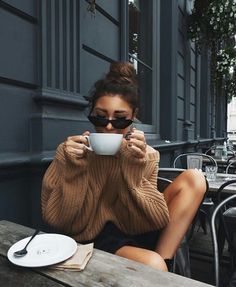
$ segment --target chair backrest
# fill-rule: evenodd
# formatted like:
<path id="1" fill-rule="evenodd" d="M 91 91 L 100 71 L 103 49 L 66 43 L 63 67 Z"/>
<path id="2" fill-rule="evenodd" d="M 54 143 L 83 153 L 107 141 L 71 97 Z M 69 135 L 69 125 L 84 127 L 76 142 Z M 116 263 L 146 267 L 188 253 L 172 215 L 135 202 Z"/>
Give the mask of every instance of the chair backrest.
<path id="1" fill-rule="evenodd" d="M 175 169 L 178 162 L 179 160 L 179 163 L 181 159 L 185 158 L 186 160 L 186 167 L 189 168 L 196 168 L 201 169 L 201 167 L 200 167 L 204 158 L 208 160 L 210 164 L 216 166 L 217 168 L 217 163 L 215 159 L 211 156 L 206 154 L 200 153 L 184 153 L 179 155 L 174 159 L 173 166 Z M 193 165 L 196 164 L 195 166 Z M 192 160 L 192 164 L 191 162 Z"/>
<path id="2" fill-rule="evenodd" d="M 230 169 L 234 168 L 235 171 L 236 169 L 236 160 L 234 160 L 230 162 L 229 163 L 226 168 L 225 172 L 226 174 L 230 173 L 230 171 L 229 173 Z"/>
<path id="3" fill-rule="evenodd" d="M 225 199 L 218 204 L 214 211 L 212 215 L 211 222 L 211 226 L 213 241 L 214 255 L 214 259 L 215 277 L 215 281 L 216 287 L 218 287 L 220 286 L 219 269 L 219 253 L 217 236 L 216 225 L 216 218 L 218 214 L 221 214 L 221 207 L 222 209 L 225 205 L 225 204 L 234 199 L 236 199 L 236 194 L 233 195 Z M 235 183 L 236 183 L 236 180 L 232 181 L 230 181 L 226 186 L 226 183 L 225 183 L 223 188 L 230 184 Z"/>
<path id="4" fill-rule="evenodd" d="M 210 155 L 210 154 L 214 154 L 215 153 L 216 145 L 211 146 L 209 149 L 208 148 L 205 152 L 205 154 Z"/>

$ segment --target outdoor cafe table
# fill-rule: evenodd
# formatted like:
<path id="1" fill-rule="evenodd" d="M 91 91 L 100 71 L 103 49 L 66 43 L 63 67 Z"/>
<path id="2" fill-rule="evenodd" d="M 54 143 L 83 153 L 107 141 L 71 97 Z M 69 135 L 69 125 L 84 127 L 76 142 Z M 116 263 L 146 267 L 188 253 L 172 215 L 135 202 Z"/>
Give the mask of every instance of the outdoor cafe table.
<path id="1" fill-rule="evenodd" d="M 221 185 L 230 180 L 236 180 L 236 174 L 229 174 L 217 173 L 215 181 L 208 181 L 209 187 L 209 191 L 214 193 L 215 192 L 218 190 Z M 236 183 L 232 184 L 231 184 L 225 187 L 222 192 L 224 193 L 231 194 L 229 195 L 236 193 Z"/>
<path id="2" fill-rule="evenodd" d="M 53 270 L 49 268 L 27 268 L 16 266 L 9 262 L 7 258 L 7 251 L 14 243 L 33 234 L 33 229 L 11 222 L 2 220 L 0 223 L 0 280 L 1 286 L 22 286 L 26 287 L 39 286 L 61 287 L 80 286 L 100 287 L 105 286 L 128 287 L 140 287 L 160 286 L 171 287 L 175 286 L 188 287 L 203 287 L 212 286 L 207 284 L 177 275 L 172 273 L 159 271 L 140 263 L 135 262 L 130 260 L 95 249 L 92 257 L 84 271 L 65 271 Z"/>

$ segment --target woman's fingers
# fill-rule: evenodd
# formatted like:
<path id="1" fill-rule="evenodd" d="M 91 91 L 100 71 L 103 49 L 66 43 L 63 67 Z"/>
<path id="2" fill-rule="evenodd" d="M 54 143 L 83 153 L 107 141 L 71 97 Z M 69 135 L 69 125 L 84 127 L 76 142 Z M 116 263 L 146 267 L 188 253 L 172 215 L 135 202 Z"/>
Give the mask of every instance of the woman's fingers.
<path id="1" fill-rule="evenodd" d="M 146 153 L 146 152 L 143 151 L 139 148 L 133 145 L 129 146 L 131 147 L 127 147 L 131 150 L 132 150 L 133 153 L 135 157 L 140 158 L 144 158 Z"/>
<path id="2" fill-rule="evenodd" d="M 146 149 L 146 142 L 135 139 L 131 139 L 129 142 L 130 145 L 132 146 L 132 145 L 142 150 L 143 151 L 147 150 Z"/>
<path id="3" fill-rule="evenodd" d="M 72 136 L 68 137 L 66 142 L 70 143 L 73 142 L 78 143 L 82 144 L 80 143 L 86 144 L 87 142 L 87 138 L 83 135 L 79 135 L 77 136 Z"/>
<path id="4" fill-rule="evenodd" d="M 89 132 L 87 131 L 82 134 L 84 135 L 80 135 L 72 136 L 68 137 L 64 144 L 65 151 L 74 156 L 81 158 L 85 155 L 84 154 L 86 151 L 85 145 L 88 145 L 88 141 L 86 136 L 90 135 L 89 134 Z"/>
<path id="5" fill-rule="evenodd" d="M 71 154 L 72 155 L 81 157 L 79 156 L 82 156 L 84 153 L 84 146 L 80 149 L 69 147 L 67 148 L 67 152 Z"/>
<path id="6" fill-rule="evenodd" d="M 128 143 L 128 148 L 132 148 L 132 150 L 136 156 L 141 158 L 145 156 L 146 150 L 146 146 L 147 146 L 144 133 L 143 131 L 140 131 L 134 128 L 131 133 L 128 137 L 127 139 Z"/>

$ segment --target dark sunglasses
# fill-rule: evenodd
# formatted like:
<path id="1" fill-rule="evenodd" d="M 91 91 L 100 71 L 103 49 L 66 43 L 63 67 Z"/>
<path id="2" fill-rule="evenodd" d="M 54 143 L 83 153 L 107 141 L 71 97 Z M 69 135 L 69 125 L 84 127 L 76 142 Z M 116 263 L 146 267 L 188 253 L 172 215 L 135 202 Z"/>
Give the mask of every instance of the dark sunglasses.
<path id="1" fill-rule="evenodd" d="M 133 123 L 133 120 L 129 119 L 122 118 L 118 119 L 110 120 L 108 119 L 95 116 L 88 116 L 89 121 L 95 126 L 98 127 L 106 127 L 110 122 L 114 128 L 118 129 L 122 129 L 126 128 Z"/>

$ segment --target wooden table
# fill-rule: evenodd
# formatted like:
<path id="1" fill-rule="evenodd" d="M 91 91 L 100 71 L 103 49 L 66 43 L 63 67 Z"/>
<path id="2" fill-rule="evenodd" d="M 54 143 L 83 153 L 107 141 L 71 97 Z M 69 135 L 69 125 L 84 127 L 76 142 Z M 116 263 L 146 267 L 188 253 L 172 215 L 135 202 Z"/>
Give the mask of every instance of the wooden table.
<path id="1" fill-rule="evenodd" d="M 103 286 L 130 287 L 140 287 L 161 286 L 170 287 L 174 286 L 189 287 L 206 287 L 210 285 L 167 272 L 162 272 L 142 264 L 123 258 L 95 249 L 92 257 L 84 271 L 80 272 L 74 271 L 65 271 L 51 270 L 48 268 L 25 268 L 16 266 L 9 262 L 7 258 L 7 252 L 10 246 L 21 239 L 32 235 L 33 230 L 27 227 L 7 221 L 0 221 L 0 278 L 1 286 L 22 286 L 26 287 L 39 286 L 48 286 L 52 287 L 67 286 L 67 287 L 74 286 L 78 287 L 83 286 L 99 287 Z"/>

